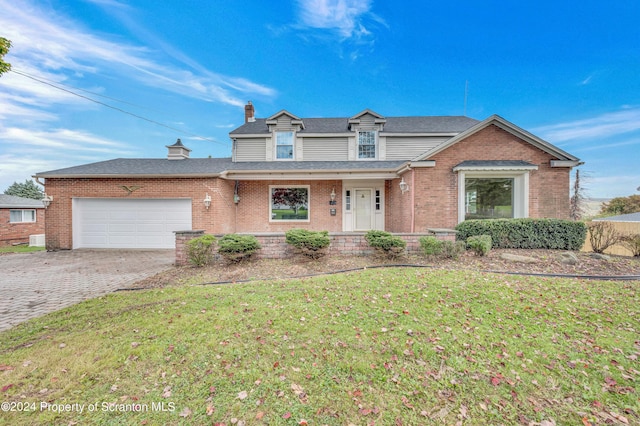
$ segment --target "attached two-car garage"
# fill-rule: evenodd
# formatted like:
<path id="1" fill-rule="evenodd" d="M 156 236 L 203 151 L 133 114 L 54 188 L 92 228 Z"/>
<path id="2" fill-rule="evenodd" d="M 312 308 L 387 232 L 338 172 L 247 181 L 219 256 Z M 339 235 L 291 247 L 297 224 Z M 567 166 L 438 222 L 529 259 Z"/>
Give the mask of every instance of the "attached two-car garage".
<path id="1" fill-rule="evenodd" d="M 73 220 L 73 248 L 175 248 L 175 236 L 174 231 L 185 230 L 190 230 L 192 226 L 192 199 L 139 199 L 107 198 L 74 198 L 72 202 Z"/>

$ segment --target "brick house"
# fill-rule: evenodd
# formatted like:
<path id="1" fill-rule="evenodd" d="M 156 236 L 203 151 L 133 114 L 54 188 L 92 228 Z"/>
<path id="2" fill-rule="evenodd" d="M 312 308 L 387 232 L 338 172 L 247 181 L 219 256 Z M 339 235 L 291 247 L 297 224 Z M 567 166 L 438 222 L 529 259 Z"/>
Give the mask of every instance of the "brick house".
<path id="1" fill-rule="evenodd" d="M 253 104 L 245 105 L 245 123 L 231 132 L 232 154 L 231 158 L 190 158 L 190 150 L 179 141 L 168 147 L 168 157 L 161 159 L 117 159 L 40 173 L 34 177 L 45 180 L 46 192 L 54 199 L 47 211 L 46 233 L 48 249 L 66 249 L 86 247 L 173 247 L 173 230 L 202 229 L 209 233 L 277 233 L 296 227 L 340 233 L 381 229 L 398 233 L 419 233 L 431 228 L 451 228 L 467 218 L 528 217 L 568 218 L 570 170 L 579 164 L 579 159 L 496 115 L 482 121 L 460 116 L 385 117 L 369 109 L 345 118 L 301 118 L 283 110 L 267 118 L 255 118 Z"/>
<path id="2" fill-rule="evenodd" d="M 33 199 L 9 195 L 0 194 L 0 246 L 7 246 L 21 244 L 28 244 L 30 235 L 44 234 L 45 230 L 45 208 L 42 201 Z"/>

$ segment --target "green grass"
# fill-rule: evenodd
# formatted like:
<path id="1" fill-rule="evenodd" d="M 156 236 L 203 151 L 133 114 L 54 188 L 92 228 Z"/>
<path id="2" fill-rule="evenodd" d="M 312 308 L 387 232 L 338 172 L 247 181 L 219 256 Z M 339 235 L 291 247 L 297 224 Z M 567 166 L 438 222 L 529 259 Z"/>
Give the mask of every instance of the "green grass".
<path id="1" fill-rule="evenodd" d="M 24 253 L 41 251 L 45 251 L 47 249 L 44 247 L 36 247 L 25 245 L 19 245 L 17 246 L 10 246 L 0 247 L 0 253 Z"/>
<path id="2" fill-rule="evenodd" d="M 475 425 L 539 423 L 552 420 L 559 424 L 584 424 L 582 419 L 603 424 L 607 417 L 624 416 L 630 424 L 640 422 L 638 383 L 640 297 L 637 282 L 605 282 L 532 278 L 422 269 L 381 269 L 309 279 L 214 286 L 189 286 L 116 294 L 95 299 L 27 323 L 0 334 L 0 397 L 3 402 L 36 403 L 36 412 L 0 412 L 0 421 L 9 424 L 168 424 L 238 424 L 297 424 L 304 419 L 310 424 L 344 425 L 349 424 L 456 424 Z M 85 413 L 40 411 L 40 402 L 84 405 Z M 143 412 L 121 412 L 135 402 L 150 410 Z M 110 403 L 119 404 L 111 411 L 102 411 Z M 98 403 L 96 412 L 87 412 L 89 405 Z M 161 402 L 170 411 L 158 411 Z"/>

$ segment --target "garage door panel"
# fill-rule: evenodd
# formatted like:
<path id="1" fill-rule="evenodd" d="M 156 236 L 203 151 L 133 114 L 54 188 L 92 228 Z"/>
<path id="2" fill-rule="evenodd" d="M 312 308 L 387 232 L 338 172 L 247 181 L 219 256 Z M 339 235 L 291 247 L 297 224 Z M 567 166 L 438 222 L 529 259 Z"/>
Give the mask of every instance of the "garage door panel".
<path id="1" fill-rule="evenodd" d="M 176 245 L 174 231 L 191 229 L 192 224 L 191 199 L 73 199 L 74 248 L 172 248 Z"/>

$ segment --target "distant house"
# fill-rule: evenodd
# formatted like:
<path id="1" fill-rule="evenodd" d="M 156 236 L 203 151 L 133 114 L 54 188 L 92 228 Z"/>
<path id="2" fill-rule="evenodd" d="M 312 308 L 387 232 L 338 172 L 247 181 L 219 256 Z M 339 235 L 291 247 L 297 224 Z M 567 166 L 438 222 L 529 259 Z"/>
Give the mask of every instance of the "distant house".
<path id="1" fill-rule="evenodd" d="M 569 170 L 579 164 L 579 159 L 495 114 L 481 121 L 461 116 L 427 116 L 387 117 L 367 109 L 350 117 L 328 118 L 301 118 L 288 111 L 282 110 L 266 118 L 256 118 L 250 102 L 245 108 L 245 123 L 230 133 L 232 144 L 231 158 L 190 158 L 190 150 L 179 141 L 168 147 L 168 157 L 163 159 L 117 159 L 40 173 L 35 177 L 45 180 L 46 192 L 54 198 L 47 212 L 47 247 L 51 249 L 173 247 L 174 230 L 202 229 L 209 233 L 280 233 L 295 227 L 334 232 L 363 232 L 376 229 L 399 233 L 425 232 L 428 228 L 451 228 L 468 218 L 535 217 L 569 218 Z"/>
<path id="2" fill-rule="evenodd" d="M 44 234 L 45 230 L 45 209 L 42 201 L 33 199 L 1 194 L 0 195 L 0 246 L 5 246 L 19 244 L 29 243 L 29 235 Z"/>

